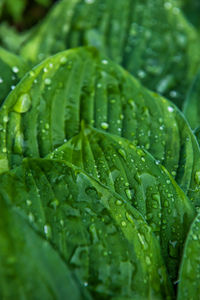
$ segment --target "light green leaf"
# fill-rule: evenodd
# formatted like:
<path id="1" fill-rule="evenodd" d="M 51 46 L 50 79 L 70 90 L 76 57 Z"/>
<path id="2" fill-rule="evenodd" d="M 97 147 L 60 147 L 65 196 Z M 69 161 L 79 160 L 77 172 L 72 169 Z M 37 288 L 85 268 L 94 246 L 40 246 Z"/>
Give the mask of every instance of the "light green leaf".
<path id="1" fill-rule="evenodd" d="M 1 175 L 0 182 L 0 194 L 26 213 L 34 227 L 36 227 L 46 239 L 50 241 L 61 254 L 79 279 L 81 283 L 86 286 L 95 299 L 112 299 L 119 296 L 131 299 L 170 299 L 171 289 L 169 284 L 165 267 L 160 252 L 160 247 L 150 228 L 138 211 L 117 194 L 113 193 L 77 168 L 61 161 L 41 159 L 26 159 L 19 168 Z"/>

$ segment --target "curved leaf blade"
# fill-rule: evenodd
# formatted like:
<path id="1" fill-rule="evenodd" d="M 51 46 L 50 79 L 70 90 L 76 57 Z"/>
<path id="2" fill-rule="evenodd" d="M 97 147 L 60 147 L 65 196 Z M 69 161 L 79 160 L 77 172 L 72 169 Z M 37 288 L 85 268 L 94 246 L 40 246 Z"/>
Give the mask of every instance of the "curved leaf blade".
<path id="1" fill-rule="evenodd" d="M 191 296 L 194 300 L 199 298 L 200 288 L 200 275 L 199 264 L 200 242 L 200 235 L 199 237 L 200 229 L 200 215 L 199 212 L 192 224 L 189 232 L 188 233 L 187 239 L 185 244 L 184 251 L 180 268 L 179 274 L 178 295 L 177 299 L 183 299 Z"/>
<path id="2" fill-rule="evenodd" d="M 0 186 L 0 194 L 22 209 L 29 217 L 30 221 L 54 246 L 62 255 L 69 264 L 81 282 L 86 285 L 96 299 L 104 297 L 108 299 L 121 295 L 121 297 L 138 298 L 160 299 L 165 298 L 170 300 L 171 289 L 169 285 L 165 268 L 160 252 L 160 247 L 150 228 L 140 214 L 124 200 L 75 167 L 61 161 L 55 161 L 43 159 L 25 159 L 21 167 L 1 175 Z M 120 201 L 122 205 L 116 205 Z"/>
<path id="3" fill-rule="evenodd" d="M 36 231 L 32 229 L 27 220 L 16 207 L 12 207 L 6 203 L 5 199 L 1 197 L 0 226 L 0 295 L 1 299 L 28 299 L 32 300 L 37 299 L 65 299 L 69 298 L 74 300 L 89 299 L 81 296 L 80 288 L 79 284 L 75 281 L 74 277 L 66 265 L 56 251 L 51 247 L 49 243 L 42 238 Z"/>
<path id="4" fill-rule="evenodd" d="M 179 257 L 181 257 L 182 249 L 188 229 L 194 217 L 194 212 L 190 202 L 176 183 L 164 167 L 157 165 L 155 159 L 147 152 L 135 146 L 129 141 L 123 138 L 87 127 L 83 126 L 81 132 L 49 155 L 49 159 L 60 159 L 71 163 L 83 169 L 89 174 L 123 197 L 143 215 L 160 241 L 163 256 L 165 259 L 171 276 L 175 281 L 177 277 L 177 267 L 179 264 Z"/>
<path id="5" fill-rule="evenodd" d="M 200 126 L 200 106 L 199 102 L 200 98 L 200 70 L 195 77 L 195 78 L 188 92 L 187 97 L 184 104 L 183 111 L 186 117 L 189 122 L 191 127 L 194 129 Z"/>

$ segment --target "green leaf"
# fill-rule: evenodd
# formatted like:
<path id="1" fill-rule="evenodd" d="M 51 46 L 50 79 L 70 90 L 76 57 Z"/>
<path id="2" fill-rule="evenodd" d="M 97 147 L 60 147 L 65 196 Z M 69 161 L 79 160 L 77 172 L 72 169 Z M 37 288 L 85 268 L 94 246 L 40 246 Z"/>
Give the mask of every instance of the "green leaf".
<path id="1" fill-rule="evenodd" d="M 140 211 L 145 218 L 160 241 L 162 252 L 169 270 L 171 277 L 175 280 L 177 277 L 177 269 L 181 255 L 184 241 L 189 227 L 194 217 L 194 212 L 191 206 L 190 202 L 164 167 L 157 165 L 156 162 L 150 154 L 135 146 L 129 141 L 119 137 L 90 128 L 83 128 L 79 134 L 57 149 L 48 156 L 52 159 L 59 159 L 70 162 L 79 167 L 108 187 L 119 194 Z"/>
<path id="2" fill-rule="evenodd" d="M 199 144 L 200 146 L 200 126 L 198 127 L 194 130 L 194 133 L 196 137 Z"/>
<path id="3" fill-rule="evenodd" d="M 9 93 L 15 86 L 17 83 L 29 69 L 29 64 L 25 62 L 26 61 L 22 58 L 0 47 L 0 105 L 1 105 L 6 97 Z"/>
<path id="4" fill-rule="evenodd" d="M 91 45 L 96 47 L 102 51 L 110 58 L 124 67 L 135 76 L 136 76 L 149 88 L 155 90 L 171 99 L 181 108 L 184 99 L 184 95 L 197 69 L 197 65 L 200 63 L 199 54 L 200 44 L 197 33 L 194 29 L 184 18 L 180 10 L 174 1 L 168 1 L 165 3 L 161 0 L 146 0 L 142 2 L 139 0 L 128 0 L 126 1 L 116 0 L 113 7 L 113 0 L 90 0 L 86 1 L 80 0 L 63 0 L 53 7 L 48 15 L 30 38 L 24 45 L 21 50 L 22 55 L 35 61 L 37 61 L 63 50 L 79 46 L 87 45 Z"/>
<path id="5" fill-rule="evenodd" d="M 185 245 L 181 264 L 179 274 L 178 295 L 177 299 L 180 300 L 189 298 L 195 300 L 199 299 L 200 289 L 200 270 L 199 265 L 200 255 L 199 257 L 200 249 L 200 215 L 199 212 L 191 226 Z"/>
<path id="6" fill-rule="evenodd" d="M 0 148 L 0 170 L 3 172 L 21 163 L 23 157 L 43 157 L 47 155 L 79 132 L 81 120 L 99 129 L 124 137 L 140 147 L 148 150 L 160 164 L 164 165 L 169 172 L 194 204 L 198 204 L 200 197 L 199 183 L 196 179 L 196 173 L 200 171 L 200 162 L 199 158 L 200 152 L 199 146 L 195 137 L 183 115 L 173 104 L 160 96 L 147 90 L 136 80 L 119 66 L 107 59 L 92 48 L 80 48 L 60 53 L 46 60 L 28 73 L 7 98 L 0 112 L 0 137 L 1 141 Z"/>
<path id="7" fill-rule="evenodd" d="M 81 283 L 86 286 L 95 299 L 113 299 L 118 297 L 132 299 L 170 299 L 171 289 L 169 284 L 165 267 L 160 252 L 160 247 L 150 228 L 138 211 L 118 195 L 110 191 L 106 188 L 77 168 L 61 161 L 41 159 L 26 159 L 19 168 L 1 175 L 0 182 L 0 194 L 26 213 L 34 227 L 53 244 L 55 248 L 59 251 L 79 279 Z"/>
<path id="8" fill-rule="evenodd" d="M 68 299 L 78 300 L 85 299 L 90 299 L 81 297 L 80 287 L 66 265 L 56 251 L 51 247 L 49 243 L 42 238 L 36 231 L 32 229 L 25 218 L 17 208 L 10 206 L 1 196 L 0 201 L 1 205 L 0 216 L 0 292 L 0 298 L 5 300 L 12 299 L 20 300 L 25 299 L 35 300 L 36 299 L 46 299 L 51 300 L 55 299 L 59 300 Z"/>
<path id="9" fill-rule="evenodd" d="M 195 77 L 193 82 L 188 92 L 184 106 L 183 111 L 186 117 L 189 122 L 191 127 L 194 129 L 200 126 L 200 104 L 199 100 L 200 88 L 200 70 Z"/>

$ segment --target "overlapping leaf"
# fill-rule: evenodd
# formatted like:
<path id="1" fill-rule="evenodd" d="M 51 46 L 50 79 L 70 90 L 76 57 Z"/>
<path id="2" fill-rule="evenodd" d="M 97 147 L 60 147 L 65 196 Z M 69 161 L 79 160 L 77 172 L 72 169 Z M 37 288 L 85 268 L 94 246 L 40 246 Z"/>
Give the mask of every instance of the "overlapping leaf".
<path id="1" fill-rule="evenodd" d="M 78 300 L 91 298 L 85 294 L 84 298 L 81 294 L 80 287 L 66 265 L 58 254 L 37 232 L 32 229 L 25 218 L 21 215 L 19 210 L 7 204 L 4 198 L 0 197 L 0 275 L 0 298 L 5 300 L 12 299 L 28 299 L 32 300 L 39 299 L 45 299 L 52 300 L 56 299 L 60 300 L 67 299 Z M 16 202 L 20 200 L 19 198 Z"/>
<path id="2" fill-rule="evenodd" d="M 78 169 L 61 161 L 40 159 L 26 159 L 19 168 L 1 175 L 0 182 L 0 194 L 25 212 L 34 225 L 54 246 L 62 255 L 76 274 L 82 284 L 87 285 L 95 299 L 118 299 L 118 295 L 128 299 L 139 299 L 143 298 L 154 299 L 170 299 L 171 289 L 169 284 L 165 267 L 160 252 L 160 247 L 150 228 L 138 212 L 118 195 L 113 193 L 93 179 Z"/>
<path id="3" fill-rule="evenodd" d="M 25 44 L 21 51 L 22 55 L 36 61 L 40 60 L 50 55 L 69 48 L 86 45 L 91 45 L 96 47 L 140 79 L 147 87 L 157 91 L 172 99 L 175 103 L 181 106 L 184 99 L 184 94 L 196 71 L 197 64 L 200 63 L 199 54 L 200 45 L 198 40 L 198 36 L 194 29 L 189 25 L 183 17 L 179 8 L 174 1 L 153 0 L 146 0 L 142 2 L 139 0 L 128 0 L 126 1 L 116 0 L 113 6 L 113 0 L 97 0 L 93 1 L 75 0 L 62 0 L 57 4 L 31 37 Z"/>
<path id="4" fill-rule="evenodd" d="M 147 153 L 136 147 L 130 142 L 122 138 L 96 130 L 89 128 L 81 131 L 79 135 L 75 136 L 62 146 L 48 156 L 52 159 L 59 159 L 73 163 L 119 194 L 123 197 L 141 212 L 154 232 L 159 238 L 163 254 L 171 276 L 175 281 L 177 277 L 177 269 L 181 255 L 183 244 L 189 227 L 193 219 L 194 214 L 189 201 L 182 191 L 175 182 L 168 172 L 156 164 L 155 160 Z"/>
<path id="5" fill-rule="evenodd" d="M 0 135 L 1 142 L 0 149 L 0 168 L 2 172 L 21 163 L 23 157 L 43 157 L 51 152 L 57 147 L 62 145 L 68 139 L 79 133 L 81 120 L 95 127 L 126 138 L 134 142 L 134 144 L 146 149 L 154 156 L 158 163 L 163 164 L 172 175 L 194 204 L 198 203 L 200 193 L 198 175 L 200 168 L 199 156 L 200 152 L 197 141 L 183 116 L 173 104 L 154 93 L 151 93 L 143 87 L 130 75 L 117 65 L 108 60 L 93 49 L 80 48 L 58 54 L 42 63 L 28 74 L 24 78 L 16 88 L 14 92 L 9 95 L 0 111 L 0 124 L 1 128 Z"/>
<path id="6" fill-rule="evenodd" d="M 180 269 L 179 278 L 178 296 L 177 298 L 178 300 L 185 299 L 189 298 L 195 300 L 199 299 L 200 291 L 200 214 L 198 214 L 193 223 L 189 232 L 185 245 L 184 252 Z"/>

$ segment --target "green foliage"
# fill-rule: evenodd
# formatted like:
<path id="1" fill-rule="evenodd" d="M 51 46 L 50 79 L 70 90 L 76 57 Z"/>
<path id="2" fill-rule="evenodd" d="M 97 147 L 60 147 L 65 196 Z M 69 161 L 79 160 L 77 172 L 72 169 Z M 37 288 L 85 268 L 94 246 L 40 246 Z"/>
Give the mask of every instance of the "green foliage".
<path id="1" fill-rule="evenodd" d="M 200 44 L 198 18 L 198 2 L 183 0 L 170 1 L 158 0 L 64 0 L 6 1 L 0 0 L 0 90 L 0 299 L 7 300 L 63 299 L 78 300 L 116 300 L 199 299 L 199 258 L 200 238 L 199 217 L 200 195 L 200 110 L 199 106 L 200 84 Z M 46 15 L 47 8 L 56 2 Z"/>
<path id="2" fill-rule="evenodd" d="M 200 63 L 199 54 L 199 42 L 197 34 L 193 28 L 186 22 L 178 7 L 172 1 L 154 0 L 137 1 L 129 0 L 126 1 L 116 0 L 113 7 L 113 0 L 97 0 L 93 1 L 73 0 L 62 0 L 51 10 L 49 14 L 37 28 L 35 32 L 27 41 L 22 48 L 21 53 L 24 56 L 34 61 L 39 61 L 50 55 L 68 48 L 86 45 L 91 45 L 97 47 L 109 57 L 126 68 L 130 72 L 137 77 L 148 87 L 170 98 L 181 108 L 183 102 L 185 93 L 196 71 L 196 66 Z"/>
<path id="3" fill-rule="evenodd" d="M 183 110 L 185 115 L 187 118 L 192 128 L 195 129 L 200 126 L 200 83 L 200 71 L 199 71 L 194 79 L 194 80 L 189 90 L 184 106 Z"/>

